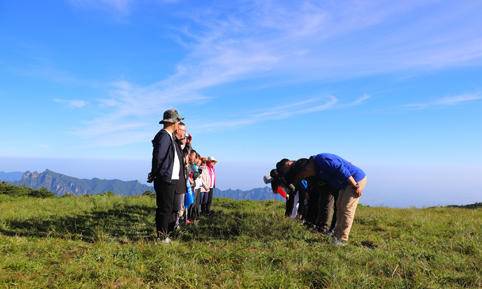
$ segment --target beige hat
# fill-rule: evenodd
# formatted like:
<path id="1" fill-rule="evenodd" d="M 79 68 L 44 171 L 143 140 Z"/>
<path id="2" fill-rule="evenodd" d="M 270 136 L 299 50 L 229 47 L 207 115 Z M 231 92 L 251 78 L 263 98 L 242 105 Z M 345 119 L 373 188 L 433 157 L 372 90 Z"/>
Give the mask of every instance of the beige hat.
<path id="1" fill-rule="evenodd" d="M 207 160 L 213 162 L 218 162 L 214 157 L 210 156 L 209 156 Z"/>

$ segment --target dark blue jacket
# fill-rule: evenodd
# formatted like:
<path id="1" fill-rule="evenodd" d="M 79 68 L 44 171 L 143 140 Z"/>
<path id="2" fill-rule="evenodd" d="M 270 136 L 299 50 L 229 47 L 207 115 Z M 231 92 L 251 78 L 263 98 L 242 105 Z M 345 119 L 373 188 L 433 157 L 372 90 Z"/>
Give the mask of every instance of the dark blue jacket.
<path id="1" fill-rule="evenodd" d="M 326 182 L 334 189 L 339 190 L 345 188 L 348 184 L 348 179 L 351 175 L 357 182 L 361 180 L 365 177 L 365 173 L 359 168 L 355 166 L 349 162 L 338 156 L 333 154 L 323 153 L 310 158 L 314 160 L 316 171 L 316 176 L 320 179 Z"/>
<path id="2" fill-rule="evenodd" d="M 182 152 L 180 148 L 177 144 L 171 137 L 168 132 L 162 129 L 156 135 L 152 141 L 153 147 L 152 165 L 151 172 L 152 176 L 159 180 L 166 182 L 171 182 L 175 154 L 174 151 L 176 148 L 178 157 L 180 162 L 181 171 L 184 167 L 184 161 L 182 157 L 183 156 Z M 180 179 L 184 177 L 183 171 L 181 173 Z"/>

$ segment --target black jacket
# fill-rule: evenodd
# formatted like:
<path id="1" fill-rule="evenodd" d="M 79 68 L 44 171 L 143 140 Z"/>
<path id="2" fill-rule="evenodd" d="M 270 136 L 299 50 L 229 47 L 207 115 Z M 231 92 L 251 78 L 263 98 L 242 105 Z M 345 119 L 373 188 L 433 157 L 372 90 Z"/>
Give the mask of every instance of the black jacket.
<path id="1" fill-rule="evenodd" d="M 175 155 L 174 151 L 176 148 L 177 153 L 180 163 L 180 181 L 185 181 L 183 170 L 184 166 L 184 160 L 182 157 L 182 152 L 180 148 L 175 141 L 174 142 L 169 133 L 162 128 L 156 135 L 152 141 L 153 147 L 152 165 L 151 172 L 152 176 L 159 180 L 170 183 L 171 181 Z"/>

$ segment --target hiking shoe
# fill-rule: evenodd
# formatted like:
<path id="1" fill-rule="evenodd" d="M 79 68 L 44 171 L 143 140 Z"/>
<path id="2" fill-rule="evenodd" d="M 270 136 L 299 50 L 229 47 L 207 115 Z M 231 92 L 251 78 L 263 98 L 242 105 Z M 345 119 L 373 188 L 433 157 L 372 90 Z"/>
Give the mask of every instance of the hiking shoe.
<path id="1" fill-rule="evenodd" d="M 321 227 L 319 231 L 323 236 L 330 237 L 334 234 L 333 233 L 331 230 L 327 229 L 321 229 Z"/>
<path id="2" fill-rule="evenodd" d="M 347 245 L 347 241 L 341 240 L 335 237 L 333 237 L 332 241 L 332 245 L 334 245 L 336 247 L 343 247 Z"/>

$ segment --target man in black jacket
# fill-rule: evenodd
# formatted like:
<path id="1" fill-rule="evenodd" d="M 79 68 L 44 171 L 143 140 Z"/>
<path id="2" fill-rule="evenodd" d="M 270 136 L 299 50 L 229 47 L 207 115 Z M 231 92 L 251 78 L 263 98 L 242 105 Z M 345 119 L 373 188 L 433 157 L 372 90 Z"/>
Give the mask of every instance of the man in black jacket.
<path id="1" fill-rule="evenodd" d="M 170 243 L 171 241 L 169 234 L 173 231 L 177 214 L 174 210 L 175 195 L 179 188 L 180 182 L 185 182 L 183 173 L 184 163 L 182 151 L 174 138 L 175 133 L 181 120 L 183 119 L 175 109 L 171 109 L 164 112 L 163 120 L 159 122 L 165 126 L 156 135 L 152 141 L 153 147 L 152 168 L 148 178 L 148 182 L 154 182 L 154 188 L 156 192 L 156 222 L 157 236 L 164 243 Z"/>

